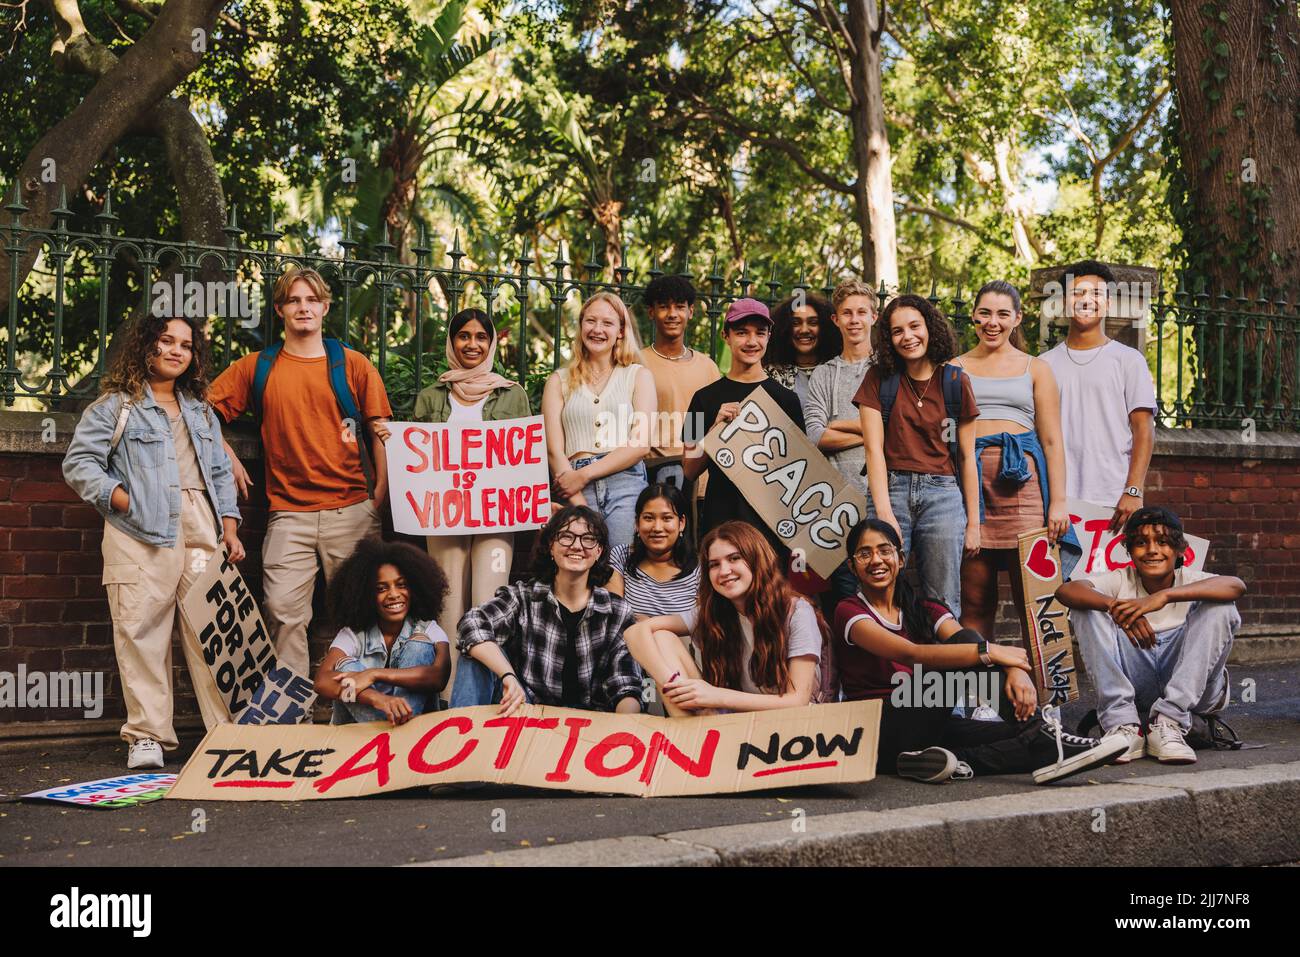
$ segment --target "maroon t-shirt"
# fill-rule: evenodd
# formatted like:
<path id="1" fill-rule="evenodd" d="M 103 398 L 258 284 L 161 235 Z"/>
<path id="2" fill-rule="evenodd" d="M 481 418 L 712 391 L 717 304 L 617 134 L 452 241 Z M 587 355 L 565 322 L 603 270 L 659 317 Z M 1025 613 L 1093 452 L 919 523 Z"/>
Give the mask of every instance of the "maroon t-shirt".
<path id="1" fill-rule="evenodd" d="M 947 608 L 936 602 L 924 601 L 923 605 L 933 624 L 932 634 L 927 636 L 914 636 L 907 633 L 901 619 L 893 624 L 883 617 L 858 593 L 839 602 L 835 614 L 832 645 L 836 665 L 843 693 L 847 700 L 857 700 L 888 697 L 896 687 L 891 682 L 891 676 L 897 672 L 911 673 L 911 666 L 880 657 L 855 644 L 850 640 L 849 633 L 854 624 L 865 617 L 874 621 L 887 630 L 916 643 L 933 643 L 939 624 L 953 617 Z"/>

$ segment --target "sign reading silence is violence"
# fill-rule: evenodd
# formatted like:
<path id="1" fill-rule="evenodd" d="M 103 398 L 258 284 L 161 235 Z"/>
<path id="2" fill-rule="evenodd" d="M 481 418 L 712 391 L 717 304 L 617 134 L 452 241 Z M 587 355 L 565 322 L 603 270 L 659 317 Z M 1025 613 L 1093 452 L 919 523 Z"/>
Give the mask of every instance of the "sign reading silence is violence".
<path id="1" fill-rule="evenodd" d="M 523 418 L 471 424 L 408 422 L 390 422 L 391 438 L 385 443 L 394 531 L 423 536 L 466 535 L 529 530 L 544 526 L 551 513 L 549 477 L 542 415 Z"/>
<path id="2" fill-rule="evenodd" d="M 741 402 L 738 415 L 731 421 L 717 426 L 704 437 L 701 447 L 736 486 L 772 530 L 796 556 L 803 554 L 810 569 L 827 580 L 844 559 L 844 541 L 849 531 L 867 514 L 866 497 L 849 484 L 766 392 L 758 387 Z"/>
<path id="3" fill-rule="evenodd" d="M 493 705 L 427 713 L 395 728 L 383 722 L 334 726 L 308 725 L 252 728 L 223 724 L 211 730 L 186 764 L 167 798 L 194 800 L 296 800 L 353 797 L 439 783 L 477 782 L 648 796 L 668 796 L 750 791 L 796 785 L 861 782 L 875 777 L 881 702 L 870 700 L 761 712 L 681 718 L 605 713 L 532 705 L 504 718 Z"/>

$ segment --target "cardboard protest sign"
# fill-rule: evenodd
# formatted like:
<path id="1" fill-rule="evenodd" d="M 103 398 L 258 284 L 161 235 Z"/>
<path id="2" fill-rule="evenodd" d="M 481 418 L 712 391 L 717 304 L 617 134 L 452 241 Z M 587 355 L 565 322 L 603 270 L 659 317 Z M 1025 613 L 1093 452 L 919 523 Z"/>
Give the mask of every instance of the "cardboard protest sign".
<path id="1" fill-rule="evenodd" d="M 1039 704 L 1059 705 L 1078 698 L 1077 674 L 1073 658 L 1072 637 L 1066 608 L 1054 596 L 1062 582 L 1059 546 L 1050 545 L 1046 528 L 1019 535 L 1019 571 L 1023 587 L 1030 630 L 1028 651 L 1034 683 L 1039 692 Z"/>
<path id="2" fill-rule="evenodd" d="M 849 530 L 867 514 L 866 498 L 845 480 L 762 387 L 757 387 L 741 404 L 736 418 L 711 430 L 700 445 L 781 540 L 797 554 L 801 551 L 811 569 L 827 580 L 844 559 L 844 541 Z"/>
<path id="3" fill-rule="evenodd" d="M 256 604 L 238 570 L 223 555 L 220 562 L 212 560 L 190 588 L 180 606 L 183 616 L 197 635 L 223 701 L 232 720 L 242 724 L 295 723 L 309 713 L 315 698 L 313 682 L 278 664 L 273 644 Z"/>
<path id="4" fill-rule="evenodd" d="M 223 725 L 213 728 L 186 764 L 168 797 L 191 800 L 295 800 L 360 796 L 440 783 L 478 782 L 647 796 L 668 796 L 750 791 L 794 785 L 857 782 L 874 778 L 881 705 L 875 700 L 810 706 L 805 708 L 690 718 L 664 718 L 528 705 L 509 717 L 499 717 L 497 706 L 463 708 L 420 715 L 399 728 L 383 722 L 334 726 L 254 727 Z"/>
<path id="5" fill-rule="evenodd" d="M 1083 549 L 1083 555 L 1071 574 L 1072 580 L 1086 577 L 1091 574 L 1100 574 L 1129 566 L 1132 562 L 1124 546 L 1122 531 L 1113 533 L 1107 531 L 1114 509 L 1071 498 L 1067 503 L 1071 521 Z M 1210 544 L 1209 540 L 1186 534 L 1187 550 L 1184 557 L 1184 567 L 1199 571 L 1203 570 Z"/>
<path id="6" fill-rule="evenodd" d="M 137 773 L 74 784 L 70 784 L 22 795 L 23 799 L 38 799 L 104 809 L 114 809 L 133 806 L 161 799 L 178 778 L 174 773 Z"/>
<path id="7" fill-rule="evenodd" d="M 385 444 L 394 530 L 400 533 L 419 535 L 470 535 L 536 529 L 550 518 L 550 483 L 542 415 L 524 418 L 467 424 L 390 422 L 391 437 Z"/>

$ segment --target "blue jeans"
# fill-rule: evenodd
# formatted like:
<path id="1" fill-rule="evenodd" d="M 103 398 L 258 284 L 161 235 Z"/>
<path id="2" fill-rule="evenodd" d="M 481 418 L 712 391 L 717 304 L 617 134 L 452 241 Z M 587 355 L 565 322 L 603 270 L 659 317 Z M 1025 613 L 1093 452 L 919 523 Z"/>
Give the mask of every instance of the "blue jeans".
<path id="1" fill-rule="evenodd" d="M 502 692 L 502 681 L 490 669 L 466 654 L 462 654 L 459 659 L 450 701 L 450 708 L 471 707 L 499 703 Z M 525 684 L 524 689 L 527 703 L 535 703 L 535 697 Z"/>
<path id="2" fill-rule="evenodd" d="M 610 548 L 622 544 L 630 545 L 635 533 L 636 522 L 635 503 L 641 492 L 648 484 L 645 466 L 643 461 L 628 468 L 592 482 L 583 488 L 582 493 L 589 506 L 601 514 L 608 528 Z M 592 456 L 575 459 L 571 464 L 574 469 L 581 468 L 605 456 Z"/>
<path id="3" fill-rule="evenodd" d="M 1123 725 L 1141 725 L 1140 713 L 1153 718 L 1160 713 L 1174 720 L 1186 731 L 1191 728 L 1191 713 L 1206 714 L 1220 711 L 1228 696 L 1226 664 L 1241 617 L 1231 602 L 1199 602 L 1193 605 L 1183 626 L 1157 633 L 1155 647 L 1148 649 L 1135 647 L 1106 611 L 1071 610 L 1070 621 L 1086 665 L 1096 684 L 1098 718 L 1104 732 Z"/>
<path id="4" fill-rule="evenodd" d="M 388 666 L 394 669 L 426 667 L 433 665 L 436 655 L 436 646 L 432 641 L 418 640 L 408 640 Z M 357 702 L 346 703 L 336 699 L 333 704 L 332 725 L 389 720 L 385 714 L 372 706 Z M 380 693 L 405 699 L 416 717 L 427 710 L 437 710 L 437 695 L 432 692 L 418 691 L 381 682 L 375 682 L 371 687 Z M 362 662 L 354 658 L 345 660 L 335 669 L 341 672 L 359 672 L 367 670 Z"/>
<path id="5" fill-rule="evenodd" d="M 915 560 L 923 595 L 946 605 L 955 617 L 960 617 L 960 574 L 966 524 L 964 501 L 956 476 L 889 471 L 888 476 L 891 507 L 899 526 L 904 553 Z M 868 514 L 877 517 L 873 505 Z"/>

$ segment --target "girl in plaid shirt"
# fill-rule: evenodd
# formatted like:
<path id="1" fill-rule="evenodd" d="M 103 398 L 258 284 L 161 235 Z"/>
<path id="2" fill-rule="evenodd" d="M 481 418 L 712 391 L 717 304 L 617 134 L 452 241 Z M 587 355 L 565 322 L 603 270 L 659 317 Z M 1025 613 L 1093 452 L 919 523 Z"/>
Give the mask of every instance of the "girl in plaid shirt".
<path id="1" fill-rule="evenodd" d="M 468 611 L 460 623 L 458 646 L 462 657 L 452 692 L 451 708 L 500 703 L 500 714 L 508 716 L 527 703 L 626 713 L 640 713 L 643 675 L 623 640 L 623 632 L 635 622 L 628 601 L 604 588 L 613 573 L 608 558 L 608 531 L 601 515 L 585 505 L 570 505 L 555 513 L 540 535 L 535 554 L 532 580 L 499 588 L 494 599 Z"/>

